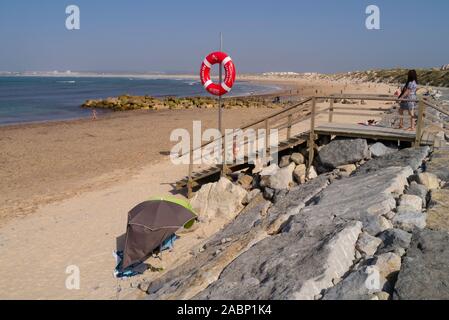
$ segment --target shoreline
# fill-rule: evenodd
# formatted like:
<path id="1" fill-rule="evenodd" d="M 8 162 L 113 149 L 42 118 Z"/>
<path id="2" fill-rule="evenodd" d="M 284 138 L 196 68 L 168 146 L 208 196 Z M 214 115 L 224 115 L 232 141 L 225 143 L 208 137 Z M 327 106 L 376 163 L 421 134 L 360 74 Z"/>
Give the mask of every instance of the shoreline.
<path id="1" fill-rule="evenodd" d="M 237 81 L 265 87 L 253 93 L 252 91 L 241 94 L 229 95 L 225 97 L 225 99 L 238 98 L 244 99 L 245 98 L 260 98 L 279 95 L 283 93 L 287 90 L 288 86 L 281 83 L 263 82 L 259 82 L 243 79 Z M 162 79 L 178 80 L 189 79 L 197 79 L 197 75 L 171 75 L 163 77 L 155 77 L 144 75 L 135 75 L 131 76 L 125 75 L 110 75 L 106 76 L 90 75 L 67 76 L 59 75 L 30 75 L 10 76 L 0 75 L 0 78 L 5 77 L 15 77 L 19 78 L 23 77 L 48 78 L 97 78 L 127 78 L 129 77 L 153 80 Z M 75 122 L 81 120 L 88 120 L 91 118 L 91 114 L 87 115 L 82 115 L 66 118 L 39 120 L 27 120 L 16 122 L 4 123 L 0 123 L 0 128 L 13 127 L 37 124 L 35 125 L 59 122 Z M 117 113 L 112 110 L 104 109 L 96 109 L 101 112 L 98 116 L 104 117 L 112 113 Z M 159 99 L 170 97 L 173 95 L 160 95 L 162 96 L 154 95 Z M 79 104 L 79 110 L 83 109 L 82 104 Z M 199 96 L 197 97 L 207 98 L 212 96 Z M 179 98 L 183 98 L 183 96 L 179 96 Z M 108 97 L 103 98 L 108 100 Z"/>

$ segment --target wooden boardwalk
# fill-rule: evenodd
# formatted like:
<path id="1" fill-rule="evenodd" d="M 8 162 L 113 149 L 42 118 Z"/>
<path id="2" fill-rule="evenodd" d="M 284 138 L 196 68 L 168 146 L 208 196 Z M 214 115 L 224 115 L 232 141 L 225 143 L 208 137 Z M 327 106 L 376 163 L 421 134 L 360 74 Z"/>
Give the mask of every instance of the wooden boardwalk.
<path id="1" fill-rule="evenodd" d="M 416 134 L 415 131 L 408 131 L 401 129 L 396 129 L 372 125 L 373 126 L 355 124 L 339 123 L 328 123 L 320 125 L 315 128 L 315 133 L 319 135 L 331 135 L 347 137 L 360 138 L 378 140 L 404 141 L 407 142 L 415 142 L 416 138 Z M 431 145 L 434 141 L 422 140 L 421 144 Z"/>
<path id="2" fill-rule="evenodd" d="M 192 187 L 195 187 L 201 184 L 202 182 L 220 174 L 222 169 L 222 166 L 215 166 L 196 172 L 192 173 Z M 278 149 L 278 152 L 291 148 L 304 143 L 308 140 L 309 133 L 308 131 L 292 137 L 290 139 L 280 142 Z M 233 172 L 247 168 L 251 166 L 246 159 L 248 158 L 246 156 L 243 164 L 228 165 L 227 168 L 230 172 Z M 186 187 L 189 181 L 189 176 L 175 183 L 177 191 Z"/>
<path id="3" fill-rule="evenodd" d="M 440 106 L 431 103 L 424 98 L 411 101 L 418 103 L 416 131 L 410 131 L 383 126 L 342 123 L 334 121 L 334 115 L 349 115 L 382 117 L 388 109 L 378 108 L 367 108 L 343 105 L 336 105 L 339 100 L 364 100 L 398 102 L 397 97 L 386 95 L 341 95 L 339 96 L 309 97 L 290 107 L 241 128 L 243 130 L 250 128 L 257 128 L 264 127 L 266 133 L 273 129 L 286 130 L 285 139 L 279 142 L 278 152 L 307 143 L 309 151 L 308 160 L 308 169 L 314 161 L 316 139 L 320 136 L 334 136 L 369 139 L 381 141 L 385 140 L 410 143 L 414 146 L 427 145 L 437 148 L 447 148 L 447 144 L 438 137 L 437 133 L 442 131 L 449 135 L 449 130 L 446 130 L 444 120 L 436 119 L 437 131 L 431 129 L 427 122 L 433 118 L 426 111 L 430 109 L 435 110 L 449 117 L 449 112 Z M 246 161 L 242 164 L 211 167 L 194 172 L 193 167 L 193 162 L 191 157 L 188 176 L 176 183 L 177 190 L 187 187 L 189 198 L 192 194 L 192 188 L 196 187 L 213 179 L 217 179 L 221 176 L 253 166 Z M 310 130 L 293 133 L 294 125 L 306 121 L 310 121 Z M 328 123 L 316 124 L 316 116 L 328 113 Z M 329 103 L 329 107 L 324 109 L 317 106 L 318 101 Z M 193 151 L 192 145 L 189 153 L 192 158 Z M 205 143 L 201 148 L 206 147 L 209 143 Z"/>

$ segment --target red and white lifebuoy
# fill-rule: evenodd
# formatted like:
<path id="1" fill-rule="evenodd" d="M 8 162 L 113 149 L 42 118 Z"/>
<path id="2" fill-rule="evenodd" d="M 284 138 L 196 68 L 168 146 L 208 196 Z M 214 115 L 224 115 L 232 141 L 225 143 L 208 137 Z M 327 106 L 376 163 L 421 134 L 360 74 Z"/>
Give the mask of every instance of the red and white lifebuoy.
<path id="1" fill-rule="evenodd" d="M 201 68 L 200 72 L 200 76 L 202 84 L 207 91 L 212 94 L 217 96 L 221 96 L 231 91 L 235 81 L 236 73 L 235 66 L 231 58 L 226 53 L 222 52 L 213 52 L 206 57 L 203 62 Z M 224 73 L 224 78 L 221 84 L 217 84 L 211 81 L 210 72 L 212 65 L 216 64 L 221 63 L 224 67 L 225 75 Z"/>

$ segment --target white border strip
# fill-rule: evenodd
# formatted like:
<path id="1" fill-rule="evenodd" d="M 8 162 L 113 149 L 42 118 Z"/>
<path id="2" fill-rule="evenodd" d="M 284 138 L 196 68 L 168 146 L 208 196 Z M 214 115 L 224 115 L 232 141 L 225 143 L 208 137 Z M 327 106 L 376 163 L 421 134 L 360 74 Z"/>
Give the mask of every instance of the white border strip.
<path id="1" fill-rule="evenodd" d="M 212 80 L 207 80 L 209 81 L 206 81 L 204 85 L 203 85 L 206 90 L 208 87 L 209 86 L 213 83 Z"/>
<path id="2" fill-rule="evenodd" d="M 221 84 L 222 88 L 228 92 L 232 91 L 230 90 L 232 89 L 228 87 L 225 83 L 226 82 L 222 82 Z"/>
<path id="3" fill-rule="evenodd" d="M 205 57 L 205 59 L 203 61 L 204 64 L 210 69 L 212 66 L 208 61 Z"/>
<path id="4" fill-rule="evenodd" d="M 223 65 L 225 65 L 229 62 L 232 61 L 231 57 L 227 56 L 222 62 Z"/>

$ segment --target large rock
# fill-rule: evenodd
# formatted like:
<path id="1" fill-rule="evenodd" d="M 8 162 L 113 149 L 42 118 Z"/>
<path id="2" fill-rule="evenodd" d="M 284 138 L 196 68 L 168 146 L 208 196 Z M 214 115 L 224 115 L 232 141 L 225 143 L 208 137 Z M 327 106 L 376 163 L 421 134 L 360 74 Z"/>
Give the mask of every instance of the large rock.
<path id="1" fill-rule="evenodd" d="M 290 158 L 290 160 L 294 162 L 297 165 L 305 164 L 305 160 L 304 155 L 303 155 L 300 153 L 293 153 Z"/>
<path id="2" fill-rule="evenodd" d="M 428 189 L 430 190 L 434 190 L 439 188 L 439 182 L 438 177 L 434 174 L 427 172 L 423 172 L 425 173 L 419 173 L 418 176 L 418 182 L 423 185 Z"/>
<path id="3" fill-rule="evenodd" d="M 410 167 L 413 171 L 418 169 L 422 164 L 426 157 L 428 156 L 430 150 L 427 146 L 425 147 L 404 149 L 394 153 L 386 155 L 376 159 L 371 160 L 362 165 L 358 170 L 356 174 L 361 175 L 372 172 L 391 167 Z"/>
<path id="4" fill-rule="evenodd" d="M 412 235 L 400 229 L 390 229 L 383 232 L 378 236 L 382 241 L 382 243 L 378 249 L 376 254 L 381 254 L 395 251 L 399 249 L 407 249 L 409 246 L 411 241 Z"/>
<path id="5" fill-rule="evenodd" d="M 237 182 L 245 189 L 247 190 L 251 188 L 252 186 L 253 181 L 253 177 L 249 175 L 243 174 L 245 175 L 240 176 Z"/>
<path id="6" fill-rule="evenodd" d="M 241 187 L 232 183 L 232 182 L 225 178 L 221 178 L 218 182 L 204 185 L 194 196 L 191 200 L 191 204 L 193 208 L 198 215 L 200 219 L 205 220 L 223 219 L 228 220 L 233 219 L 243 208 L 243 202 L 247 195 L 247 191 Z"/>
<path id="7" fill-rule="evenodd" d="M 413 211 L 421 212 L 423 207 L 423 202 L 421 198 L 421 197 L 413 195 L 405 194 L 400 197 L 399 206 L 407 209 Z"/>
<path id="8" fill-rule="evenodd" d="M 305 164 L 300 164 L 298 165 L 297 165 L 293 173 L 294 178 L 298 184 L 304 184 L 306 181 L 307 168 Z"/>
<path id="9" fill-rule="evenodd" d="M 423 206 L 426 207 L 427 205 L 428 198 L 428 194 L 429 190 L 423 185 L 419 184 L 415 181 L 411 181 L 410 186 L 408 188 L 405 192 L 407 194 L 419 196 L 422 200 L 423 202 Z"/>
<path id="10" fill-rule="evenodd" d="M 259 174 L 261 176 L 270 176 L 276 174 L 279 170 L 280 169 L 278 165 L 276 164 L 271 164 L 271 165 L 267 167 L 262 169 Z"/>
<path id="11" fill-rule="evenodd" d="M 288 166 L 280 169 L 274 174 L 269 177 L 268 186 L 269 187 L 273 189 L 279 190 L 286 189 L 290 188 L 293 182 L 293 172 L 295 168 L 296 167 L 294 163 L 290 163 Z"/>
<path id="12" fill-rule="evenodd" d="M 222 273 L 219 279 L 195 297 L 195 299 L 264 300 L 311 300 L 323 290 L 332 286 L 334 281 L 342 277 L 349 269 L 353 263 L 355 252 L 355 244 L 361 231 L 361 222 L 352 222 L 347 224 L 321 228 L 313 231 L 305 231 L 300 233 L 287 231 L 259 242 L 232 262 Z"/>
<path id="13" fill-rule="evenodd" d="M 302 185 L 291 188 L 286 195 L 282 197 L 277 197 L 275 204 L 272 206 L 268 212 L 268 218 L 269 224 L 268 233 L 273 234 L 278 233 L 281 227 L 289 218 L 298 214 L 306 205 L 309 202 L 318 194 L 329 185 L 329 175 L 321 175 L 316 179 L 312 180 Z"/>
<path id="14" fill-rule="evenodd" d="M 432 191 L 431 204 L 429 209 L 427 213 L 427 227 L 432 230 L 449 232 L 449 189 L 441 189 Z"/>
<path id="15" fill-rule="evenodd" d="M 396 228 L 399 228 L 405 231 L 412 232 L 415 228 L 422 229 L 426 228 L 426 218 L 427 218 L 426 214 L 419 211 L 402 211 L 397 213 L 393 219 L 393 223 Z"/>
<path id="16" fill-rule="evenodd" d="M 356 247 L 360 252 L 366 256 L 373 256 L 377 250 L 378 246 L 382 243 L 382 240 L 376 237 L 372 236 L 365 232 L 363 232 L 360 236 L 357 242 Z"/>
<path id="17" fill-rule="evenodd" d="M 398 151 L 397 148 L 388 147 L 383 144 L 384 143 L 378 142 L 369 147 L 372 157 L 375 158 L 381 157 L 388 154 L 391 154 Z"/>
<path id="18" fill-rule="evenodd" d="M 378 230 L 374 230 L 374 224 L 381 231 L 392 226 L 382 216 L 389 213 L 396 208 L 396 202 L 394 194 L 401 194 L 407 182 L 407 177 L 411 175 L 413 171 L 408 167 L 404 168 L 392 167 L 370 174 L 353 176 L 335 181 L 321 193 L 319 198 L 316 199 L 316 205 L 306 207 L 296 219 L 300 219 L 304 227 L 312 229 L 323 224 L 334 223 L 341 223 L 351 220 L 361 221 L 365 230 L 370 230 L 373 237 Z"/>
<path id="19" fill-rule="evenodd" d="M 335 140 L 326 145 L 322 147 L 318 154 L 318 158 L 322 166 L 323 166 L 329 169 L 334 169 L 342 165 L 355 163 L 361 160 L 366 159 L 370 156 L 368 146 L 366 140 L 362 139 L 349 139 L 345 140 Z"/>
<path id="20" fill-rule="evenodd" d="M 393 224 L 387 219 L 384 216 L 380 215 L 367 215 L 365 219 L 364 230 L 365 231 L 369 234 L 373 236 L 375 236 L 384 231 L 393 228 Z"/>
<path id="21" fill-rule="evenodd" d="M 395 288 L 394 299 L 409 300 L 449 300 L 449 233 L 425 229 L 414 234 L 412 243 L 403 261 L 402 265 Z"/>
<path id="22" fill-rule="evenodd" d="M 281 159 L 279 163 L 279 167 L 282 168 L 287 167 L 290 163 L 290 156 L 288 155 L 281 157 Z"/>
<path id="23" fill-rule="evenodd" d="M 336 285 L 325 292 L 323 300 L 370 300 L 373 298 L 373 294 L 381 292 L 384 288 L 386 283 L 386 279 L 381 274 L 376 266 L 367 266 L 351 273 L 343 280 Z"/>
<path id="24" fill-rule="evenodd" d="M 401 257 L 394 253 L 384 253 L 374 258 L 370 265 L 377 267 L 381 275 L 381 276 L 394 283 L 397 279 L 397 275 L 401 267 Z"/>

